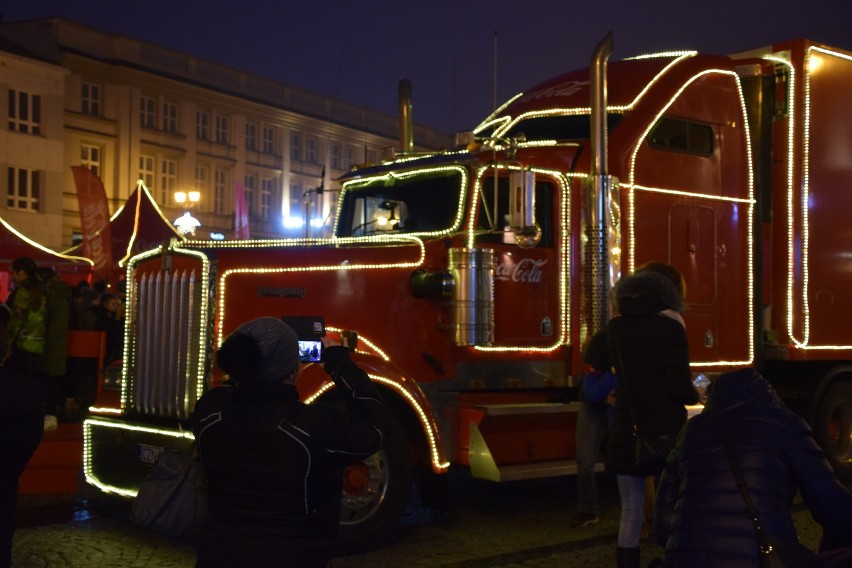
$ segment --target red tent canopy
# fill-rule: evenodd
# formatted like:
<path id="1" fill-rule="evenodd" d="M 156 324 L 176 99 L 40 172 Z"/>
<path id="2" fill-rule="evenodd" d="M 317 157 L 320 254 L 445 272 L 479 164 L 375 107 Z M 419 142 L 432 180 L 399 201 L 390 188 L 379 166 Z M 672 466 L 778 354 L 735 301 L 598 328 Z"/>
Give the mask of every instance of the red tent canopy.
<path id="1" fill-rule="evenodd" d="M 87 258 L 60 253 L 47 248 L 23 235 L 2 218 L 0 218 L 0 301 L 5 301 L 8 291 L 8 271 L 13 260 L 20 257 L 28 257 L 33 259 L 39 267 L 51 267 L 70 284 L 75 284 L 81 280 L 88 280 L 93 263 Z"/>
<path id="2" fill-rule="evenodd" d="M 184 239 L 175 229 L 172 224 L 163 214 L 144 185 L 140 181 L 124 205 L 112 217 L 109 224 L 112 258 L 115 264 L 115 270 L 120 273 L 124 268 L 128 259 L 141 252 L 151 249 L 172 238 Z M 65 254 L 82 254 L 82 244 L 65 251 Z"/>

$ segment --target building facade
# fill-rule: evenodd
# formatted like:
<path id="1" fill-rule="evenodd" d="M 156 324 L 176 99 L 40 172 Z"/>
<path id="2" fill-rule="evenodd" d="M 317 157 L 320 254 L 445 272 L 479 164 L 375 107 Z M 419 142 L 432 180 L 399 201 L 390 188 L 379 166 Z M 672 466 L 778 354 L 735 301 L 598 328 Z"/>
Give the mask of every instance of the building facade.
<path id="1" fill-rule="evenodd" d="M 6 64 L 0 71 L 0 101 L 5 102 L 1 116 L 9 125 L 0 135 L 0 163 L 3 201 L 0 205 L 0 215 L 36 241 L 60 251 L 69 248 L 80 233 L 79 207 L 70 166 L 82 165 L 94 171 L 103 180 L 111 213 L 120 208 L 141 178 L 168 219 L 176 219 L 187 210 L 201 222 L 198 237 L 233 237 L 237 188 L 244 189 L 252 238 L 275 238 L 307 235 L 306 222 L 314 236 L 328 233 L 335 206 L 335 179 L 356 163 L 375 162 L 400 143 L 397 118 L 129 37 L 115 35 L 63 19 L 53 18 L 0 24 L 0 56 Z M 451 138 L 426 127 L 414 126 L 415 151 L 448 147 Z M 198 202 L 176 202 L 175 193 L 197 192 Z"/>

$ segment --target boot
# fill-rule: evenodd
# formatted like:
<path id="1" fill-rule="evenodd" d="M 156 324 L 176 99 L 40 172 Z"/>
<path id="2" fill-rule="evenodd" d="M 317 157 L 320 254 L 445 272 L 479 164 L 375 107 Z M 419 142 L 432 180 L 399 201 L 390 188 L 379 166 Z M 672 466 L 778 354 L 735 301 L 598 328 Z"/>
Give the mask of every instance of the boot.
<path id="1" fill-rule="evenodd" d="M 617 568 L 640 568 L 640 550 L 638 547 L 634 548 L 627 548 L 617 547 Z"/>

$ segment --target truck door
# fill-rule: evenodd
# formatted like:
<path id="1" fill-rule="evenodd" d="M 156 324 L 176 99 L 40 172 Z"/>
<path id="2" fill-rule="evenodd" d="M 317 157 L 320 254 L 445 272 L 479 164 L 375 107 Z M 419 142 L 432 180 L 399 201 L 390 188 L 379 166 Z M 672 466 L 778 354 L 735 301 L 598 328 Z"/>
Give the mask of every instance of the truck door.
<path id="1" fill-rule="evenodd" d="M 475 246 L 494 249 L 494 343 L 499 346 L 549 346 L 559 341 L 566 299 L 559 296 L 568 288 L 561 285 L 561 279 L 566 277 L 562 269 L 562 254 L 567 254 L 560 242 L 558 219 L 563 197 L 560 189 L 562 185 L 558 178 L 538 175 L 535 186 L 535 204 L 536 220 L 542 231 L 541 239 L 535 247 L 523 248 L 517 244 L 508 224 L 509 200 L 509 180 L 502 170 L 495 188 L 494 175 L 486 175 L 481 181 L 477 209 Z"/>

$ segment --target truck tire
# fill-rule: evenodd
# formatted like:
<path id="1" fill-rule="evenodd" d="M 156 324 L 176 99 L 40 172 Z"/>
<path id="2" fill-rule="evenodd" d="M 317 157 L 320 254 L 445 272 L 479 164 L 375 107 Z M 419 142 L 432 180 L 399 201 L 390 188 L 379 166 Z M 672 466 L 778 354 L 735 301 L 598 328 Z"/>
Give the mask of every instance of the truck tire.
<path id="1" fill-rule="evenodd" d="M 852 383 L 844 381 L 832 385 L 826 392 L 820 404 L 815 435 L 817 441 L 824 451 L 837 476 L 842 480 L 846 482 L 852 481 Z"/>
<path id="2" fill-rule="evenodd" d="M 343 490 L 341 504 L 340 531 L 336 548 L 338 553 L 347 554 L 370 549 L 380 545 L 393 536 L 408 503 L 412 485 L 412 470 L 407 441 L 398 428 L 395 428 L 383 449 L 364 460 L 344 470 Z"/>

